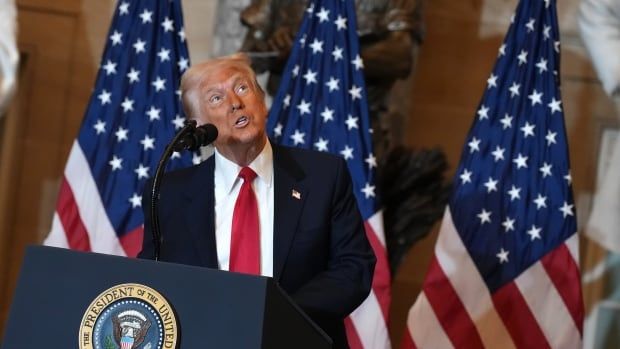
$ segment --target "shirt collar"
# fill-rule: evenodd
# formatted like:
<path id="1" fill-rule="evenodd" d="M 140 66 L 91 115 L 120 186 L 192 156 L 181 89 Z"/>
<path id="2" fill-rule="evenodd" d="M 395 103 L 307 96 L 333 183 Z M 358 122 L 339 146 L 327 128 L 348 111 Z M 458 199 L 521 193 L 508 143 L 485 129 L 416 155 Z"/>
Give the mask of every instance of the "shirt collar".
<path id="1" fill-rule="evenodd" d="M 223 183 L 227 193 L 230 193 L 236 183 L 241 166 L 240 166 L 226 158 L 215 148 L 215 173 L 216 181 Z M 262 180 L 267 187 L 271 187 L 273 180 L 273 153 L 272 146 L 268 140 L 259 155 L 247 166 L 255 172 L 260 180 Z"/>

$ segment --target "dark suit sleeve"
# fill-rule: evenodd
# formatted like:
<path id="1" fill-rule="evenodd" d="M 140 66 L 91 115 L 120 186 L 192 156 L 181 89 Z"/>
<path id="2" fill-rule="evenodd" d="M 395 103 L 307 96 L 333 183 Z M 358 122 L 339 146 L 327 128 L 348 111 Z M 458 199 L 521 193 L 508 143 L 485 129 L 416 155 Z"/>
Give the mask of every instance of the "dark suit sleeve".
<path id="1" fill-rule="evenodd" d="M 331 211 L 331 219 L 328 268 L 295 292 L 292 297 L 312 318 L 320 324 L 325 321 L 329 322 L 335 319 L 343 319 L 362 303 L 368 295 L 370 291 L 376 259 L 366 236 L 362 219 L 352 191 L 352 182 L 346 163 L 339 158 L 336 173 L 337 178 L 334 184 Z"/>

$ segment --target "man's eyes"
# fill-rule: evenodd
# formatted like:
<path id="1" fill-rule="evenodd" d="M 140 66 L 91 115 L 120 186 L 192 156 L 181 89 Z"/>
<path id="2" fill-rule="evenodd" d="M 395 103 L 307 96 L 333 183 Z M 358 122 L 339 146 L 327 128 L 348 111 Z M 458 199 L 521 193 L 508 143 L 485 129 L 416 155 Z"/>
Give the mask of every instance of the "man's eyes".
<path id="1" fill-rule="evenodd" d="M 210 103 L 218 103 L 222 101 L 222 96 L 218 95 L 214 95 L 210 97 L 208 99 Z"/>
<path id="2" fill-rule="evenodd" d="M 236 93 L 239 95 L 243 95 L 247 94 L 250 89 L 250 88 L 249 84 L 244 83 L 239 85 L 235 88 Z M 209 95 L 208 100 L 210 104 L 218 104 L 224 100 L 225 96 L 221 94 L 214 94 L 210 96 Z"/>
<path id="3" fill-rule="evenodd" d="M 237 93 L 241 93 L 239 94 L 245 93 L 249 90 L 249 86 L 246 84 L 242 84 L 237 87 Z"/>

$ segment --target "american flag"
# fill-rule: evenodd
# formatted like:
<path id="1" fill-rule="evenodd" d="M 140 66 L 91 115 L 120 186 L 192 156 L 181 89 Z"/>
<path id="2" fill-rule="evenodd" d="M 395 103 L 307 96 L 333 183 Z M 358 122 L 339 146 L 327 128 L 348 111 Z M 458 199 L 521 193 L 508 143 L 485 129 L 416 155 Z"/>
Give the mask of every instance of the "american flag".
<path id="1" fill-rule="evenodd" d="M 185 38 L 180 0 L 132 0 L 118 2 L 114 15 L 95 85 L 78 135 L 72 146 L 62 181 L 51 231 L 44 243 L 48 245 L 119 255 L 134 256 L 141 250 L 143 230 L 143 216 L 141 210 L 141 193 L 146 180 L 154 174 L 159 157 L 177 129 L 183 127 L 178 87 L 181 74 L 190 64 Z M 189 166 L 193 159 L 173 154 L 172 167 Z M 193 161 L 200 161 L 195 155 Z"/>
<path id="2" fill-rule="evenodd" d="M 362 215 L 365 220 L 366 233 L 374 250 L 377 260 L 371 293 L 364 303 L 345 320 L 349 344 L 353 348 L 389 348 L 390 342 L 386 324 L 390 300 L 390 278 L 385 246 L 382 215 L 378 203 L 374 181 L 377 163 L 373 151 L 371 139 L 371 128 L 365 90 L 363 67 L 356 30 L 355 5 L 353 0 L 336 1 L 332 0 L 318 0 L 309 2 L 285 70 L 279 90 L 270 111 L 267 128 L 271 139 L 279 143 L 338 154 L 346 160 L 352 176 L 354 192 Z"/>
<path id="3" fill-rule="evenodd" d="M 559 37 L 555 0 L 522 0 L 518 6 L 479 105 L 474 122 L 468 134 L 454 181 L 454 189 L 444 216 L 433 258 L 424 282 L 422 291 L 409 313 L 403 348 L 580 348 L 582 340 L 583 307 L 578 262 L 578 239 L 566 136 L 559 84 L 560 61 Z"/>

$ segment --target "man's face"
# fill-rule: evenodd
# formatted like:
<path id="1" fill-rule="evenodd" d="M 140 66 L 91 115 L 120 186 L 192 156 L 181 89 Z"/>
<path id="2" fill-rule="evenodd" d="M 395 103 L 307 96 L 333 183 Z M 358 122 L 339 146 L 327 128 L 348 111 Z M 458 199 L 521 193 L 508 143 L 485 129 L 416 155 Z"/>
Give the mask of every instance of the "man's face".
<path id="1" fill-rule="evenodd" d="M 197 118 L 198 124 L 211 123 L 218 128 L 218 137 L 214 144 L 219 149 L 223 147 L 241 145 L 249 145 L 262 146 L 266 140 L 265 132 L 267 111 L 263 96 L 254 84 L 252 76 L 244 70 L 234 66 L 228 65 L 215 69 L 208 76 L 207 80 L 203 83 L 199 92 L 200 114 Z"/>

